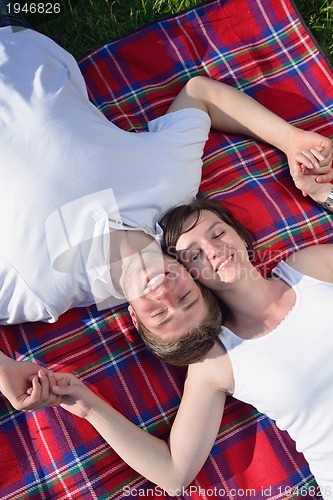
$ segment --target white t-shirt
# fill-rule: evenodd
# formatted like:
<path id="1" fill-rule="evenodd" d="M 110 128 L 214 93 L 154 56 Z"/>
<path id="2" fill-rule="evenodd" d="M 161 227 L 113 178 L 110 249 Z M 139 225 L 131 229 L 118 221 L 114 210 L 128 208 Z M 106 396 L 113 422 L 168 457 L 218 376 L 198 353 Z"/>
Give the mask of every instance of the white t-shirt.
<path id="1" fill-rule="evenodd" d="M 191 200 L 196 195 L 201 177 L 202 153 L 210 128 L 210 117 L 199 109 L 188 109 L 168 114 L 149 123 L 148 132 L 134 133 L 123 131 L 111 123 L 88 99 L 85 83 L 73 57 L 48 38 L 31 30 L 12 31 L 10 27 L 0 28 L 0 202 L 1 206 L 0 281 L 0 324 L 41 320 L 53 322 L 69 308 L 105 301 L 114 291 L 108 273 L 109 228 L 126 229 L 142 229 L 150 234 L 156 234 L 156 223 L 164 211 L 174 205 Z M 121 300 L 109 301 L 108 305 L 125 301 Z"/>

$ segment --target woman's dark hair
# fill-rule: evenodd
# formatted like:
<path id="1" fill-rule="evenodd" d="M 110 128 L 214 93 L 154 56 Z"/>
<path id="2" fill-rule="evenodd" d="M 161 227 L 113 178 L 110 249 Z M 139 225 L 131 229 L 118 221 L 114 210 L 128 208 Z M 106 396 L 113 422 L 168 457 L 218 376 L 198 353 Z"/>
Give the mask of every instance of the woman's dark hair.
<path id="1" fill-rule="evenodd" d="M 224 222 L 233 228 L 246 243 L 250 258 L 253 254 L 253 237 L 248 229 L 232 215 L 231 211 L 215 202 L 205 199 L 196 199 L 191 203 L 177 206 L 167 211 L 160 220 L 159 223 L 163 230 L 164 234 L 163 250 L 168 254 L 177 258 L 177 255 L 175 250 L 178 239 L 184 233 L 189 231 L 195 227 L 203 210 L 209 211 L 215 214 Z M 185 231 L 183 229 L 185 223 L 189 217 L 195 215 L 195 219 L 192 225 Z"/>

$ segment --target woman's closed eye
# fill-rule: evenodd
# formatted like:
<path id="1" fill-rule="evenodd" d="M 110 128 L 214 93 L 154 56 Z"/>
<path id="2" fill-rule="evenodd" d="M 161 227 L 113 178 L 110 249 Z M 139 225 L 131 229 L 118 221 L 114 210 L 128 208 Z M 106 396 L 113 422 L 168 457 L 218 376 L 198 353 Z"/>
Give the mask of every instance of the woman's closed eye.
<path id="1" fill-rule="evenodd" d="M 217 239 L 221 237 L 225 234 L 225 232 L 223 229 L 222 231 L 218 231 L 220 232 L 214 234 L 212 237 L 212 239 Z"/>
<path id="2" fill-rule="evenodd" d="M 202 254 L 202 250 L 196 250 L 198 251 L 193 251 L 190 256 L 190 259 L 188 259 L 192 262 L 196 262 L 195 261 L 199 260 Z"/>

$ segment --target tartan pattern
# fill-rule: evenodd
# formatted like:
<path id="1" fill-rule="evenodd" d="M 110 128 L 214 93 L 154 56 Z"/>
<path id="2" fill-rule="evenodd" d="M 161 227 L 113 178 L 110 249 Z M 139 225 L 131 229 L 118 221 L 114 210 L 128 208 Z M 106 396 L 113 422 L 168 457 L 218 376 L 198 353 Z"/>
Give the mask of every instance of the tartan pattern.
<path id="1" fill-rule="evenodd" d="M 172 18 L 148 26 L 132 35 L 103 47 L 81 61 L 80 66 L 86 80 L 91 100 L 109 119 L 122 128 L 139 132 L 145 129 L 147 121 L 163 114 L 174 97 L 190 77 L 200 74 L 222 80 L 250 94 L 272 110 L 298 126 L 327 135 L 331 133 L 333 104 L 332 71 L 302 23 L 289 0 L 217 0 Z M 138 425 L 155 435 L 166 438 L 179 404 L 186 371 L 162 364 L 146 350 L 135 331 L 126 308 L 120 307 L 101 312 L 92 307 L 70 310 L 54 324 L 27 324 L 0 328 L 0 347 L 16 359 L 32 360 L 56 370 L 74 371 L 94 390 Z M 58 408 L 29 413 L 16 412 L 1 398 L 0 413 L 1 420 L 0 437 L 1 448 L 0 481 L 1 499 L 118 499 L 139 497 L 160 498 L 162 493 L 125 464 L 88 424 Z M 205 150 L 203 176 L 199 196 L 204 196 L 226 203 L 257 236 L 256 261 L 263 273 L 270 271 L 273 262 L 304 246 L 333 240 L 332 217 L 297 192 L 291 182 L 283 155 L 269 146 L 244 138 L 229 136 L 212 131 Z M 216 442 L 206 463 L 193 483 L 178 498 L 206 499 L 210 498 L 257 499 L 316 498 L 311 489 L 316 484 L 302 455 L 296 452 L 294 444 L 287 434 L 279 431 L 273 423 L 250 406 L 229 398 Z"/>

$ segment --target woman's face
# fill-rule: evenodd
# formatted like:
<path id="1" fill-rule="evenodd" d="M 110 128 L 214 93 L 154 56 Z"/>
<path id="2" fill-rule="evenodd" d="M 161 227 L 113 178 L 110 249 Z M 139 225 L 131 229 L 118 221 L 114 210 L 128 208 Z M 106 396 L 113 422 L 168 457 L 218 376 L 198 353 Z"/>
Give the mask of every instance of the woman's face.
<path id="1" fill-rule="evenodd" d="M 244 240 L 238 234 L 233 228 L 221 220 L 218 215 L 210 211 L 203 210 L 196 225 L 189 232 L 184 232 L 179 238 L 176 245 L 176 252 L 181 262 L 195 279 L 197 279 L 208 288 L 215 290 L 221 290 L 226 284 L 235 282 L 242 278 L 252 265 L 250 264 Z M 183 231 L 186 231 L 194 223 L 196 216 L 190 216 L 184 225 Z"/>

